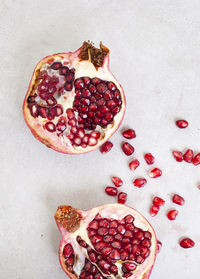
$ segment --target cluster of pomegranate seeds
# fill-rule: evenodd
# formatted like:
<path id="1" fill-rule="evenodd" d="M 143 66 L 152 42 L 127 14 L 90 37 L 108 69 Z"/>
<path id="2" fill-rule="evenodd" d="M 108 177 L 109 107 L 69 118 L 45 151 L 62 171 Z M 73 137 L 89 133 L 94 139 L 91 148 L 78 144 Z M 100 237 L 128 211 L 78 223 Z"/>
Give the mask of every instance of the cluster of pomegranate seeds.
<path id="1" fill-rule="evenodd" d="M 157 241 L 157 253 L 159 253 L 162 247 L 162 242 L 158 240 Z"/>
<path id="2" fill-rule="evenodd" d="M 123 184 L 123 182 L 121 178 L 117 177 L 112 177 L 112 181 L 115 186 L 118 187 L 122 186 Z"/>
<path id="3" fill-rule="evenodd" d="M 180 241 L 180 246 L 183 248 L 191 248 L 195 246 L 195 242 L 191 239 L 189 238 L 185 238 Z"/>
<path id="4" fill-rule="evenodd" d="M 135 159 L 129 162 L 129 167 L 131 171 L 135 171 L 137 167 L 138 168 L 140 164 L 141 163 L 137 160 L 139 159 Z"/>
<path id="5" fill-rule="evenodd" d="M 116 196 L 118 192 L 118 190 L 114 187 L 108 186 L 105 188 L 105 192 L 109 195 L 112 196 Z"/>
<path id="6" fill-rule="evenodd" d="M 177 204 L 182 206 L 183 204 L 184 206 L 185 201 L 183 197 L 177 194 L 174 194 L 172 198 L 172 201 Z"/>
<path id="7" fill-rule="evenodd" d="M 124 153 L 128 156 L 132 155 L 134 152 L 134 147 L 130 144 L 128 142 L 124 142 L 122 145 L 122 149 Z"/>
<path id="8" fill-rule="evenodd" d="M 124 131 L 123 130 L 122 134 L 124 138 L 128 139 L 132 139 L 136 137 L 136 134 L 134 130 L 132 129 L 128 129 Z"/>
<path id="9" fill-rule="evenodd" d="M 181 162 L 184 160 L 184 161 L 188 163 L 192 163 L 196 166 L 200 164 L 200 153 L 199 153 L 194 156 L 194 153 L 192 149 L 186 149 L 188 150 L 184 153 L 186 154 L 182 154 L 182 152 L 178 151 L 173 151 L 172 153 L 176 161 Z"/>
<path id="10" fill-rule="evenodd" d="M 74 273 L 73 269 L 74 261 L 74 257 L 75 257 L 73 248 L 71 244 L 69 243 L 65 245 L 63 249 L 63 257 L 65 258 L 65 262 L 66 268 L 67 268 L 69 272 Z"/>
<path id="11" fill-rule="evenodd" d="M 160 209 L 160 206 L 163 206 L 165 203 L 165 201 L 161 198 L 157 196 L 155 196 L 152 201 L 152 204 L 149 211 L 150 215 L 153 217 L 157 215 Z"/>
<path id="12" fill-rule="evenodd" d="M 113 143 L 109 141 L 105 142 L 100 148 L 100 152 L 103 154 L 107 153 L 108 152 L 112 149 L 113 145 Z"/>
<path id="13" fill-rule="evenodd" d="M 169 220 L 175 220 L 178 214 L 178 211 L 175 209 L 171 210 L 167 213 L 167 216 Z"/>
<path id="14" fill-rule="evenodd" d="M 115 186 L 115 187 L 107 186 L 105 189 L 105 191 L 108 195 L 113 196 L 117 196 L 118 193 L 117 201 L 118 199 L 118 203 L 124 204 L 126 202 L 127 198 L 127 194 L 124 192 L 119 192 L 119 194 L 117 189 L 119 186 L 120 188 L 123 184 L 123 182 L 121 178 L 117 177 L 111 177 L 112 181 Z M 115 188 L 116 186 L 117 188 Z"/>
<path id="15" fill-rule="evenodd" d="M 188 122 L 185 120 L 178 120 L 177 119 L 176 124 L 179 128 L 186 128 L 188 126 Z"/>
<path id="16" fill-rule="evenodd" d="M 147 182 L 148 181 L 144 178 L 138 178 L 133 181 L 133 185 L 138 188 L 140 188 L 144 186 Z"/>
<path id="17" fill-rule="evenodd" d="M 150 178 L 156 178 L 161 176 L 162 175 L 162 171 L 158 168 L 155 168 L 150 171 L 149 170 L 149 174 L 148 172 Z"/>
<path id="18" fill-rule="evenodd" d="M 116 86 L 113 82 L 109 81 L 102 80 L 98 78 L 81 77 L 75 80 L 74 84 L 75 88 L 75 97 L 73 105 L 74 109 L 79 112 L 79 123 L 84 125 L 84 129 L 95 129 L 98 124 L 103 128 L 106 128 L 108 124 L 112 124 L 114 116 L 119 112 L 120 112 L 122 103 L 120 92 Z"/>
<path id="19" fill-rule="evenodd" d="M 155 160 L 155 157 L 150 153 L 146 153 L 144 156 L 144 158 L 147 164 L 150 165 L 154 164 Z"/>

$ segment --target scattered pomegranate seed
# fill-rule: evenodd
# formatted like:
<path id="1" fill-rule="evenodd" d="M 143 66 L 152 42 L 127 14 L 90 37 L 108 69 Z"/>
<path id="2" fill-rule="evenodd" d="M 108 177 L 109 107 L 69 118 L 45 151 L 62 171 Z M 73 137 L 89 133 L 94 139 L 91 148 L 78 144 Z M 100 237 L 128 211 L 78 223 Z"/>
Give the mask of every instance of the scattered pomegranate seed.
<path id="1" fill-rule="evenodd" d="M 138 178 L 134 180 L 133 183 L 134 186 L 140 188 L 144 186 L 147 182 L 148 181 L 144 178 Z"/>
<path id="2" fill-rule="evenodd" d="M 126 202 L 127 198 L 127 194 L 123 192 L 120 192 L 118 195 L 118 203 L 124 204 Z"/>
<path id="3" fill-rule="evenodd" d="M 162 175 L 162 171 L 158 168 L 155 168 L 149 172 L 149 177 L 152 178 L 156 178 L 161 176 Z"/>
<path id="4" fill-rule="evenodd" d="M 128 129 L 123 132 L 122 133 L 123 137 L 125 137 L 127 139 L 132 139 L 136 137 L 136 134 L 134 130 L 132 129 Z"/>
<path id="5" fill-rule="evenodd" d="M 185 120 L 178 120 L 177 119 L 176 124 L 179 128 L 186 128 L 188 126 L 188 122 Z"/>
<path id="6" fill-rule="evenodd" d="M 100 152 L 103 154 L 107 153 L 108 152 L 112 149 L 113 145 L 112 142 L 108 141 L 104 143 L 100 148 Z"/>
<path id="7" fill-rule="evenodd" d="M 134 147 L 130 144 L 127 142 L 126 142 L 122 144 L 122 149 L 124 153 L 128 156 L 132 155 L 134 151 Z"/>
<path id="8" fill-rule="evenodd" d="M 137 168 L 139 168 L 137 167 L 141 164 L 140 163 L 137 159 L 132 160 L 129 164 L 129 167 L 131 171 L 133 171 Z"/>
<path id="9" fill-rule="evenodd" d="M 175 210 L 170 210 L 167 214 L 168 219 L 171 220 L 175 220 L 178 214 L 178 211 L 174 209 Z"/>
<path id="10" fill-rule="evenodd" d="M 157 241 L 157 253 L 159 253 L 162 247 L 162 242 L 158 240 Z"/>
<path id="11" fill-rule="evenodd" d="M 189 238 L 185 238 L 180 241 L 180 246 L 183 248 L 191 248 L 195 246 L 195 242 L 191 239 Z"/>
<path id="12" fill-rule="evenodd" d="M 200 153 L 199 153 L 193 158 L 192 163 L 196 166 L 200 164 Z"/>
<path id="13" fill-rule="evenodd" d="M 153 198 L 153 204 L 157 206 L 162 206 L 166 203 L 165 202 L 162 198 L 156 196 L 156 197 Z"/>
<path id="14" fill-rule="evenodd" d="M 105 189 L 105 191 L 108 195 L 112 196 L 116 196 L 118 192 L 118 190 L 114 187 L 107 186 Z"/>
<path id="15" fill-rule="evenodd" d="M 144 156 L 144 158 L 146 162 L 148 165 L 152 165 L 154 163 L 155 159 L 155 157 L 150 153 L 146 153 Z"/>
<path id="16" fill-rule="evenodd" d="M 184 155 L 183 156 L 184 161 L 189 162 L 187 163 L 191 163 L 193 159 L 193 154 L 194 156 L 193 151 L 194 150 L 188 149 Z"/>
<path id="17" fill-rule="evenodd" d="M 116 187 L 119 187 L 123 185 L 123 181 L 118 177 L 112 177 L 112 181 Z"/>
<path id="18" fill-rule="evenodd" d="M 156 205 L 152 205 L 150 208 L 149 212 L 152 217 L 156 216 L 158 214 L 160 207 Z"/>
<path id="19" fill-rule="evenodd" d="M 200 191 L 200 183 L 197 187 Z"/>
<path id="20" fill-rule="evenodd" d="M 174 194 L 172 198 L 172 201 L 177 204 L 179 205 L 183 205 L 185 202 L 184 198 L 177 194 Z"/>
<path id="21" fill-rule="evenodd" d="M 183 156 L 182 152 L 178 151 L 173 151 L 172 153 L 176 161 L 181 162 L 183 161 Z"/>

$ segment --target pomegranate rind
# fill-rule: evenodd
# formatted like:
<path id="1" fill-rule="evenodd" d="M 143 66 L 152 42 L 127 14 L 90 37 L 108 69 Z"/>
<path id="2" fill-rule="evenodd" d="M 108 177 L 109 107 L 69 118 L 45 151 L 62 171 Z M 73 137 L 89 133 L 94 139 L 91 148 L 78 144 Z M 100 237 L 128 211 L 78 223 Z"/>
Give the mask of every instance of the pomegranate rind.
<path id="1" fill-rule="evenodd" d="M 79 56 L 81 49 L 80 48 L 74 52 L 61 53 L 57 53 L 46 57 L 39 61 L 34 70 L 31 80 L 29 84 L 28 90 L 23 103 L 23 113 L 25 121 L 35 138 L 50 148 L 61 153 L 68 154 L 78 154 L 87 153 L 96 149 L 105 143 L 119 127 L 123 119 L 125 111 L 126 103 L 124 92 L 122 87 L 111 72 L 109 66 L 109 55 L 105 56 L 102 66 L 97 69 L 95 67 L 91 62 L 87 61 L 80 61 Z M 33 118 L 31 114 L 27 104 L 27 100 L 33 87 L 35 83 L 38 72 L 44 64 L 50 64 L 57 58 L 64 58 L 69 61 L 69 65 L 74 61 L 72 65 L 76 64 L 77 69 L 81 68 L 81 64 L 83 66 L 78 75 L 75 74 L 75 78 L 86 75 L 91 78 L 95 76 L 99 77 L 98 71 L 100 71 L 100 78 L 104 78 L 107 80 L 113 81 L 117 86 L 121 94 L 122 104 L 120 112 L 116 116 L 115 114 L 113 124 L 108 125 L 111 127 L 105 129 L 105 133 L 95 146 L 87 146 L 87 148 L 83 148 L 80 146 L 75 148 L 71 145 L 70 141 L 66 140 L 61 141 L 55 132 L 50 135 L 48 131 L 44 129 L 37 119 Z M 90 75 L 86 70 L 84 73 L 84 68 L 88 66 L 88 65 L 96 70 Z"/>
<path id="2" fill-rule="evenodd" d="M 55 219 L 58 227 L 61 233 L 62 237 L 60 244 L 59 251 L 59 257 L 60 263 L 65 273 L 72 278 L 78 278 L 78 276 L 71 273 L 67 270 L 64 262 L 63 253 L 63 249 L 66 244 L 71 242 L 75 243 L 75 238 L 76 240 L 77 235 L 81 235 L 87 243 L 93 247 L 88 237 L 87 232 L 87 228 L 89 223 L 93 220 L 95 216 L 99 213 L 102 217 L 107 218 L 121 219 L 127 215 L 127 214 L 131 214 L 135 219 L 134 224 L 138 227 L 144 230 L 148 230 L 152 235 L 152 245 L 150 249 L 150 255 L 145 261 L 145 263 L 138 265 L 136 271 L 128 278 L 135 279 L 149 279 L 150 275 L 155 262 L 157 251 L 157 240 L 156 235 L 154 230 L 150 224 L 139 212 L 132 208 L 121 204 L 107 204 L 85 211 L 77 209 L 76 208 L 77 212 L 83 217 L 80 221 L 80 227 L 75 232 L 71 233 L 61 224 L 57 218 L 57 214 L 56 212 Z M 82 261 L 82 266 L 85 258 L 84 255 L 78 252 L 78 247 L 76 251 L 75 249 L 75 254 L 77 254 L 79 259 L 79 269 L 81 264 L 80 262 Z M 58 210 L 61 208 L 59 206 Z"/>

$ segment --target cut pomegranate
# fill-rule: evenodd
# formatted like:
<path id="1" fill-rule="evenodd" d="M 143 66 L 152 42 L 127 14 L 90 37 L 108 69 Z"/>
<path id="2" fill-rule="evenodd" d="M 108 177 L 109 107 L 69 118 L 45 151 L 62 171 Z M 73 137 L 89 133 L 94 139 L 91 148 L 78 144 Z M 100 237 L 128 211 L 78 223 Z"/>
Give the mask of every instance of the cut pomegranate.
<path id="1" fill-rule="evenodd" d="M 188 162 L 186 163 L 191 163 L 193 159 L 193 154 L 194 156 L 193 151 L 194 150 L 188 149 L 184 155 L 183 156 L 184 161 Z"/>
<path id="2" fill-rule="evenodd" d="M 162 247 L 162 242 L 158 240 L 157 241 L 157 253 L 159 253 Z"/>
<path id="3" fill-rule="evenodd" d="M 108 152 L 112 149 L 113 145 L 112 142 L 108 141 L 104 143 L 100 148 L 100 152 L 103 154 L 107 153 Z"/>
<path id="4" fill-rule="evenodd" d="M 153 204 L 157 206 L 162 206 L 166 203 L 165 202 L 162 198 L 156 196 L 156 197 L 153 198 Z"/>
<path id="5" fill-rule="evenodd" d="M 118 177 L 112 177 L 112 181 L 115 186 L 118 187 L 122 186 L 123 185 L 123 181 Z"/>
<path id="6" fill-rule="evenodd" d="M 180 241 L 180 246 L 183 248 L 191 248 L 195 246 L 195 242 L 191 239 L 189 238 L 185 238 Z"/>
<path id="7" fill-rule="evenodd" d="M 149 177 L 152 178 L 156 178 L 161 176 L 162 175 L 162 171 L 158 168 L 155 168 L 149 172 Z"/>
<path id="8" fill-rule="evenodd" d="M 103 145 L 112 135 L 117 129 L 122 121 L 125 110 L 125 97 L 122 88 L 109 70 L 109 50 L 101 44 L 99 49 L 94 47 L 90 42 L 84 42 L 81 48 L 74 52 L 54 54 L 43 59 L 37 65 L 30 83 L 28 91 L 25 98 L 23 107 L 24 117 L 26 122 L 34 136 L 49 147 L 62 153 L 77 154 L 89 152 Z M 58 117 L 65 117 L 66 121 L 65 125 L 60 125 Z M 112 145 L 107 145 L 102 149 L 102 153 L 108 152 Z M 47 122 L 51 121 L 51 125 Z"/>
<path id="9" fill-rule="evenodd" d="M 147 164 L 150 165 L 154 164 L 155 160 L 155 157 L 150 153 L 146 153 L 144 156 L 144 158 Z"/>
<path id="10" fill-rule="evenodd" d="M 147 182 L 148 181 L 144 178 L 138 178 L 134 180 L 133 183 L 134 186 L 140 188 L 144 186 Z"/>
<path id="11" fill-rule="evenodd" d="M 193 158 L 192 163 L 196 166 L 200 164 L 200 153 L 199 153 Z"/>
<path id="12" fill-rule="evenodd" d="M 141 164 L 140 163 L 137 159 L 132 160 L 129 164 L 129 167 L 131 171 L 133 171 L 137 168 L 139 168 L 137 167 Z"/>
<path id="13" fill-rule="evenodd" d="M 128 139 L 132 139 L 136 137 L 135 131 L 132 129 L 128 129 L 124 131 L 123 130 L 122 134 L 124 138 Z"/>
<path id="14" fill-rule="evenodd" d="M 173 151 L 172 153 L 176 161 L 181 162 L 183 161 L 183 156 L 182 152 L 178 151 Z"/>
<path id="15" fill-rule="evenodd" d="M 127 198 L 127 194 L 123 192 L 120 192 L 118 195 L 118 203 L 123 204 L 126 202 Z"/>
<path id="16" fill-rule="evenodd" d="M 175 210 L 170 210 L 167 214 L 168 219 L 171 220 L 175 220 L 178 214 L 178 211 L 174 209 Z"/>
<path id="17" fill-rule="evenodd" d="M 172 201 L 177 204 L 180 205 L 184 205 L 185 201 L 184 198 L 177 194 L 174 194 L 172 198 Z"/>
<path id="18" fill-rule="evenodd" d="M 67 206 L 59 206 L 55 216 L 56 222 L 62 235 L 62 239 L 60 243 L 59 254 L 60 263 L 63 269 L 69 277 L 74 279 L 83 278 L 97 279 L 116 278 L 130 278 L 134 279 L 149 278 L 157 253 L 157 242 L 154 230 L 144 217 L 134 209 L 120 204 L 111 204 L 97 207 L 87 211 L 84 211 Z M 133 229 L 129 230 L 132 225 Z"/>
<path id="19" fill-rule="evenodd" d="M 132 155 L 134 151 L 134 147 L 130 144 L 127 142 L 126 142 L 122 144 L 122 149 L 124 153 L 128 156 Z"/>
<path id="20" fill-rule="evenodd" d="M 185 120 L 178 120 L 177 119 L 176 124 L 179 128 L 186 128 L 188 126 L 188 122 Z"/>
<path id="21" fill-rule="evenodd" d="M 105 189 L 105 191 L 108 195 L 112 196 L 116 196 L 118 191 L 117 190 L 115 187 L 111 187 L 107 186 Z"/>
<path id="22" fill-rule="evenodd" d="M 152 205 L 150 208 L 149 212 L 152 217 L 156 216 L 158 214 L 160 207 L 156 205 Z"/>

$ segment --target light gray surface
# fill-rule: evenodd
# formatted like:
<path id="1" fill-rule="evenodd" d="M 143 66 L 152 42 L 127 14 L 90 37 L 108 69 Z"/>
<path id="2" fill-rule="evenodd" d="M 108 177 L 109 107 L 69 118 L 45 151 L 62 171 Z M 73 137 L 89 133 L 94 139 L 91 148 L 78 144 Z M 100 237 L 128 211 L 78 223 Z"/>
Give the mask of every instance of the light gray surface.
<path id="1" fill-rule="evenodd" d="M 66 0 L 50 1 L 22 1 L 0 0 L 0 51 L 1 71 L 0 78 L 1 92 L 0 96 L 1 116 L 0 159 L 1 163 L 0 180 L 1 189 L 0 200 L 0 278 L 31 279 L 67 278 L 59 266 L 57 253 L 60 237 L 53 216 L 58 204 L 69 204 L 85 209 L 104 203 L 109 203 L 115 200 L 104 194 L 104 185 L 110 184 L 110 176 L 114 174 L 123 178 L 125 183 L 124 190 L 128 192 L 128 204 L 142 212 L 155 227 L 158 237 L 163 243 L 162 251 L 158 256 L 151 278 L 156 279 L 199 278 L 200 238 L 199 214 L 200 210 L 200 191 L 196 188 L 200 180 L 200 167 L 194 167 L 185 163 L 179 164 L 173 160 L 170 151 L 174 149 L 183 149 L 190 147 L 200 152 L 200 116 L 199 112 L 200 96 L 200 19 L 199 15 L 200 1 L 151 1 L 147 0 L 71 1 Z M 129 160 L 120 150 L 121 137 L 119 131 L 111 138 L 115 146 L 110 153 L 104 156 L 97 151 L 82 156 L 70 156 L 57 153 L 36 141 L 25 124 L 22 115 L 22 103 L 35 65 L 42 57 L 57 52 L 72 51 L 80 47 L 82 41 L 90 39 L 97 43 L 101 40 L 111 49 L 110 62 L 111 69 L 124 88 L 128 103 L 125 118 L 121 127 L 129 126 L 135 128 L 138 137 L 132 141 L 136 149 L 135 155 L 142 163 L 133 176 L 127 166 Z M 133 188 L 131 181 L 135 176 L 146 175 L 148 169 L 142 157 L 145 151 L 151 151 L 156 156 L 156 165 L 163 169 L 163 177 L 156 180 L 148 180 L 148 184 L 142 189 Z M 187 201 L 183 208 L 176 207 L 180 212 L 176 221 L 170 223 L 165 216 L 167 210 L 173 207 L 169 197 L 175 192 L 182 194 Z M 166 199 L 166 206 L 161 209 L 159 216 L 153 219 L 147 213 L 154 193 Z M 191 236 L 196 242 L 196 247 L 190 250 L 184 250 L 179 247 L 178 241 L 181 236 Z M 177 129 L 173 122 L 178 117 L 187 119 L 190 124 L 187 130 Z"/>

